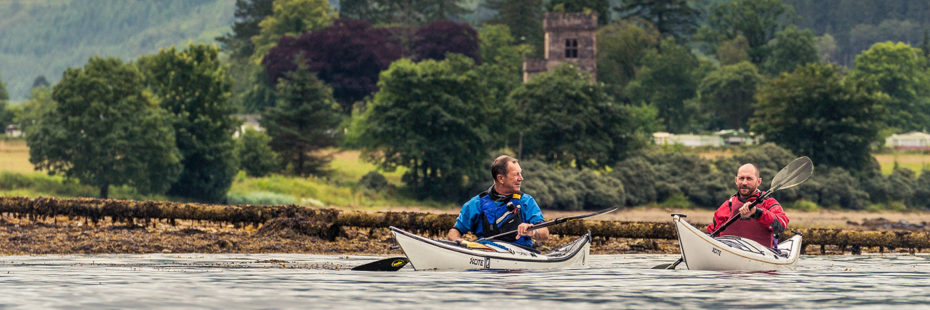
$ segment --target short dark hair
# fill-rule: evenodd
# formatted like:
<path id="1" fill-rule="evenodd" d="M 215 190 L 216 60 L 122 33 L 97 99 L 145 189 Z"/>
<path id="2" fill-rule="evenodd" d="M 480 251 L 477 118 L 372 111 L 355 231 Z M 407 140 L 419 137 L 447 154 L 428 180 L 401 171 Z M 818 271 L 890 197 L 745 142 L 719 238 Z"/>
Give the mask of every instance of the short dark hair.
<path id="1" fill-rule="evenodd" d="M 507 175 L 507 167 L 510 162 L 516 163 L 520 162 L 516 159 L 507 155 L 501 155 L 494 160 L 491 165 L 490 169 L 492 177 L 492 181 L 496 181 L 496 175 Z"/>

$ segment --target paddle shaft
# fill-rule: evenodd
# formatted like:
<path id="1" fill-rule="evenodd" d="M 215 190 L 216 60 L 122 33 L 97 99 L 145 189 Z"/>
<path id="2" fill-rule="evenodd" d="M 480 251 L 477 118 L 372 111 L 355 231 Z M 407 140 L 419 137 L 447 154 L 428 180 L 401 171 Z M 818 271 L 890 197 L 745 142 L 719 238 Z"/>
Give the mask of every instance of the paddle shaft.
<path id="1" fill-rule="evenodd" d="M 607 213 L 612 212 L 618 209 L 618 207 L 613 207 L 590 214 L 567 217 L 559 218 L 546 222 L 535 224 L 527 229 L 527 231 L 530 231 L 546 227 L 563 223 L 572 220 L 584 218 Z M 483 241 L 492 239 L 504 236 L 516 232 L 516 230 L 506 232 L 479 239 L 475 241 Z"/>
<path id="2" fill-rule="evenodd" d="M 564 218 L 559 218 L 552 221 L 535 224 L 527 229 L 527 231 L 531 231 L 542 228 L 562 223 L 570 219 Z M 514 230 L 479 239 L 475 241 L 483 241 L 493 239 L 517 232 Z"/>
<path id="3" fill-rule="evenodd" d="M 742 215 L 736 214 L 720 227 L 716 229 L 713 233 L 710 234 L 711 238 L 716 236 L 725 229 L 737 219 Z M 761 201 L 767 199 L 774 190 L 767 192 L 751 203 L 749 207 L 750 209 Z M 662 269 L 675 269 L 679 264 L 683 262 L 683 256 L 677 260 L 673 263 Z"/>
<path id="4" fill-rule="evenodd" d="M 712 237 L 715 237 L 733 223 L 739 218 L 741 217 L 741 214 L 737 213 L 736 214 L 729 219 L 729 220 L 719 227 L 713 232 L 709 235 Z M 767 192 L 762 195 L 748 206 L 748 209 L 751 209 L 769 197 L 771 193 L 778 189 L 777 188 Z"/>
<path id="5" fill-rule="evenodd" d="M 808 157 L 803 156 L 794 160 L 777 173 L 772 182 L 770 190 L 751 203 L 748 207 L 750 209 L 763 201 L 776 191 L 782 189 L 791 188 L 804 182 L 813 174 L 813 165 Z M 742 214 L 736 214 L 710 234 L 711 237 L 715 237 L 739 218 Z M 683 255 L 674 263 L 663 269 L 673 269 L 684 260 Z M 665 265 L 660 265 L 652 268 L 655 269 L 660 268 Z"/>

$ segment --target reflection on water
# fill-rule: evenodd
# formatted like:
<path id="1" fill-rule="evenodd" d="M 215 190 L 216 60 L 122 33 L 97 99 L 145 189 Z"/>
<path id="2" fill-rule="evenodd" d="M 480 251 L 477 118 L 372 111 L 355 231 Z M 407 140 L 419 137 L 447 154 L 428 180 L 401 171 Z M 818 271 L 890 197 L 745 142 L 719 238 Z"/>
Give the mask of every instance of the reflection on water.
<path id="1" fill-rule="evenodd" d="M 588 268 L 545 271 L 506 272 L 416 272 L 408 267 L 396 272 L 359 272 L 346 269 L 378 258 L 281 254 L 241 255 L 165 254 L 161 255 L 105 255 L 15 256 L 0 257 L 0 308 L 137 308 L 334 308 L 347 309 L 481 309 L 511 307 L 547 309 L 686 308 L 886 308 L 899 305 L 910 308 L 930 306 L 930 256 L 803 256 L 795 270 L 772 273 L 730 273 L 681 270 L 652 270 L 651 266 L 672 262 L 678 257 L 671 255 L 594 255 Z"/>

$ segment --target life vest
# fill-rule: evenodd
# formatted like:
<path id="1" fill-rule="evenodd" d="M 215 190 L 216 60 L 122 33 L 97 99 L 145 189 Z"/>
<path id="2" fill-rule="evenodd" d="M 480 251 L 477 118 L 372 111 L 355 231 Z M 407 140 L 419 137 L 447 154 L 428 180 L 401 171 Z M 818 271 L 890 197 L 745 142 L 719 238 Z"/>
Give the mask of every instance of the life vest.
<path id="1" fill-rule="evenodd" d="M 746 218 L 740 217 L 724 230 L 719 235 L 733 235 L 753 240 L 766 247 L 774 247 L 774 233 L 769 225 L 764 225 L 756 218 Z M 730 216 L 739 215 L 739 209 L 743 206 L 744 202 L 740 201 L 735 195 L 730 198 L 728 203 L 730 211 Z M 767 209 L 770 208 L 765 202 L 761 202 L 755 207 Z M 772 197 L 765 200 L 773 199 Z"/>
<path id="2" fill-rule="evenodd" d="M 496 202 L 492 200 L 491 196 L 483 192 L 480 196 L 480 224 L 474 234 L 480 237 L 487 237 L 510 231 L 515 231 L 523 221 L 523 213 L 521 209 L 520 200 L 522 193 L 516 193 L 508 200 L 501 202 Z M 529 245 L 533 244 L 529 237 L 524 236 L 514 243 Z M 514 242 L 515 232 L 498 238 L 505 241 Z"/>

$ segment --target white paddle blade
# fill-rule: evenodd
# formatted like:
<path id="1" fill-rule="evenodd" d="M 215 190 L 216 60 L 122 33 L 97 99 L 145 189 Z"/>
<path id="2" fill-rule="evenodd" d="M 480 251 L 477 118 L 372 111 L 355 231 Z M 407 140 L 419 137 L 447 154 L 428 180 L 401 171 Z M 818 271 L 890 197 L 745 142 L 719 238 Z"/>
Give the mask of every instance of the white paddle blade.
<path id="1" fill-rule="evenodd" d="M 770 191 L 789 188 L 796 186 L 806 181 L 813 174 L 813 165 L 811 160 L 805 155 L 794 160 L 778 172 L 773 179 Z"/>

